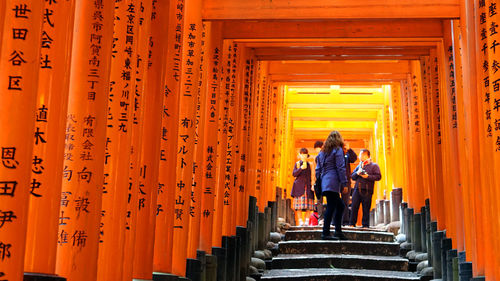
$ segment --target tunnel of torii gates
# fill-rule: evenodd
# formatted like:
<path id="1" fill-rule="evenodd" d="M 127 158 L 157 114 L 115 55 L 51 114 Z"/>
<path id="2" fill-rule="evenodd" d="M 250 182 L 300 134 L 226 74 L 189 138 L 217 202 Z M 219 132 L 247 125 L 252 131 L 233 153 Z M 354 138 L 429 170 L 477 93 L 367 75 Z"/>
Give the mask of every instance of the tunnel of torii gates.
<path id="1" fill-rule="evenodd" d="M 91 280 L 151 280 L 153 272 L 185 275 L 186 258 L 195 258 L 197 249 L 210 253 L 212 248 L 221 246 L 221 237 L 235 235 L 237 226 L 246 226 L 250 195 L 257 198 L 259 212 L 275 199 L 278 186 L 289 195 L 292 182 L 291 172 L 299 147 L 311 147 L 314 140 L 324 140 L 331 130 L 338 129 L 354 148 L 368 147 L 382 171 L 383 180 L 377 184 L 374 199 L 385 199 L 395 187 L 403 188 L 403 200 L 418 211 L 429 198 L 432 220 L 453 239 L 453 248 L 467 252 L 467 260 L 474 263 L 474 276 L 485 275 L 487 280 L 500 280 L 500 182 L 494 174 L 500 166 L 500 48 L 500 31 L 496 0 L 474 0 L 326 1 L 158 0 L 1 0 L 0 97 L 0 280 L 21 281 L 25 272 L 59 275 L 70 281 Z"/>

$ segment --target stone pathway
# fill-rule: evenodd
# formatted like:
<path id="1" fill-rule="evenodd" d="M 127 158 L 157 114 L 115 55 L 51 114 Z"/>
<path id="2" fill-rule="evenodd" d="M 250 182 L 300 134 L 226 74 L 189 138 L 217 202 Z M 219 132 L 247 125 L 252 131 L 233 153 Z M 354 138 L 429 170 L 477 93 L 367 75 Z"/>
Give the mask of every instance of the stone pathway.
<path id="1" fill-rule="evenodd" d="M 279 242 L 279 255 L 272 259 L 272 269 L 265 271 L 261 279 L 273 281 L 296 280 L 322 281 L 333 280 L 359 281 L 384 280 L 421 280 L 416 274 L 408 271 L 408 260 L 399 256 L 399 244 L 394 242 L 394 235 L 390 233 L 377 231 L 372 229 L 352 228 L 345 228 L 344 233 L 349 240 L 343 241 L 329 241 L 321 240 L 321 231 L 319 227 L 294 227 L 285 234 L 285 241 Z"/>

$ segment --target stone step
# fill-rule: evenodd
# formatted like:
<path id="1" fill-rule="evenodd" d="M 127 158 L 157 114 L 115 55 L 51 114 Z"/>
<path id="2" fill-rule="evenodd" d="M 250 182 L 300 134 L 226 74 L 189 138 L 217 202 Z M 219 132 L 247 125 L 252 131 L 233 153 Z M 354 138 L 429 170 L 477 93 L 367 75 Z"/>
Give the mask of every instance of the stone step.
<path id="1" fill-rule="evenodd" d="M 387 231 L 374 228 L 354 227 L 342 227 L 343 232 L 344 231 L 349 230 L 360 231 L 379 232 L 386 233 Z M 291 226 L 289 230 L 321 230 L 324 228 L 321 226 Z M 335 228 L 334 226 L 331 226 L 331 231 L 333 232 Z"/>
<path id="2" fill-rule="evenodd" d="M 329 254 L 304 254 L 300 255 L 280 255 L 272 259 L 272 269 L 313 268 L 331 268 L 331 267 L 347 269 L 364 269 L 383 270 L 404 271 L 408 271 L 408 260 L 397 256 L 383 256 L 361 255 L 351 255 L 339 254 L 335 255 Z"/>
<path id="3" fill-rule="evenodd" d="M 361 231 L 355 230 L 344 230 L 343 233 L 349 240 L 366 241 L 394 242 L 394 234 L 387 232 Z M 287 231 L 285 234 L 285 241 L 298 240 L 317 240 L 321 239 L 322 231 L 320 230 L 299 230 L 295 231 Z"/>
<path id="4" fill-rule="evenodd" d="M 260 280 L 279 281 L 287 281 L 291 280 L 296 281 L 328 281 L 332 280 L 339 281 L 405 281 L 412 280 L 416 281 L 421 279 L 414 273 L 398 271 L 368 270 L 350 269 L 344 269 L 332 268 L 328 269 L 316 268 L 310 268 L 306 269 L 282 269 L 266 271 Z"/>
<path id="5" fill-rule="evenodd" d="M 353 241 L 345 240 L 347 241 L 308 240 L 303 240 L 301 241 L 283 241 L 278 244 L 280 254 L 342 254 L 365 255 L 390 256 L 395 256 L 399 254 L 399 244 L 394 242 Z"/>

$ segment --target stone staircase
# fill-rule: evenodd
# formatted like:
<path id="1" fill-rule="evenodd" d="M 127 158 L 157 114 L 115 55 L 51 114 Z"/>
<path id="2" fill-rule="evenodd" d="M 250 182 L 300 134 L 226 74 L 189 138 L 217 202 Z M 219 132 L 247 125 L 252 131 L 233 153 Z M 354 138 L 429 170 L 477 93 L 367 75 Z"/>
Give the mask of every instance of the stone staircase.
<path id="1" fill-rule="evenodd" d="M 292 230 L 287 231 L 284 238 L 279 244 L 279 254 L 273 258 L 271 265 L 272 269 L 265 271 L 261 280 L 279 281 L 284 280 L 303 280 L 316 281 L 339 280 L 353 281 L 390 280 L 421 280 L 416 274 L 408 271 L 408 260 L 399 256 L 399 244 L 393 241 L 395 236 L 391 233 L 376 231 L 371 229 L 345 228 L 344 233 L 349 240 L 343 241 L 331 241 L 321 240 L 321 227 L 293 227 Z"/>

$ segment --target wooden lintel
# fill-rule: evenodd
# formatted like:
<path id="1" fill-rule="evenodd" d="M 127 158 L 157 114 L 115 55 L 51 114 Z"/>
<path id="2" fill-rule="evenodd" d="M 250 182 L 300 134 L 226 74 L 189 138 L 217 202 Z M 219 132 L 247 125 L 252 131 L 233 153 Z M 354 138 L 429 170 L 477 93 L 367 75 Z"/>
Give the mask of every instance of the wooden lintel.
<path id="1" fill-rule="evenodd" d="M 294 38 L 389 38 L 393 37 L 402 38 L 431 38 L 442 37 L 442 21 L 438 19 L 380 19 L 376 20 L 343 20 L 315 21 L 224 21 L 223 28 L 223 38 L 228 39 L 265 39 Z"/>
<path id="2" fill-rule="evenodd" d="M 408 75 L 403 73 L 389 74 L 378 74 L 374 73 L 372 74 L 341 74 L 319 75 L 270 75 L 270 80 L 277 82 L 332 82 L 334 83 L 338 81 L 348 82 L 373 81 L 380 81 L 388 82 L 404 80 Z"/>
<path id="3" fill-rule="evenodd" d="M 285 61 L 314 60 L 326 60 L 330 61 L 339 60 L 417 60 L 421 57 L 417 55 L 357 55 L 359 56 L 351 55 L 271 55 L 269 56 L 256 56 L 257 59 L 261 61 Z"/>
<path id="4" fill-rule="evenodd" d="M 269 62 L 269 73 L 272 74 L 357 74 L 380 73 L 409 73 L 409 63 L 406 61 L 380 62 L 360 62 L 338 61 L 334 61 L 326 63 L 316 63 L 312 62 L 308 63 L 303 63 Z"/>
<path id="5" fill-rule="evenodd" d="M 203 2 L 202 15 L 204 19 L 209 20 L 246 19 L 250 20 L 275 19 L 289 20 L 290 19 L 312 19 L 316 20 L 335 19 L 342 19 L 363 18 L 367 19 L 376 18 L 389 18 L 393 19 L 402 18 L 458 18 L 460 15 L 460 0 L 363 0 L 359 1 L 341 0 L 335 1 L 313 0 L 279 0 L 267 1 L 229 0 L 207 0 Z"/>

